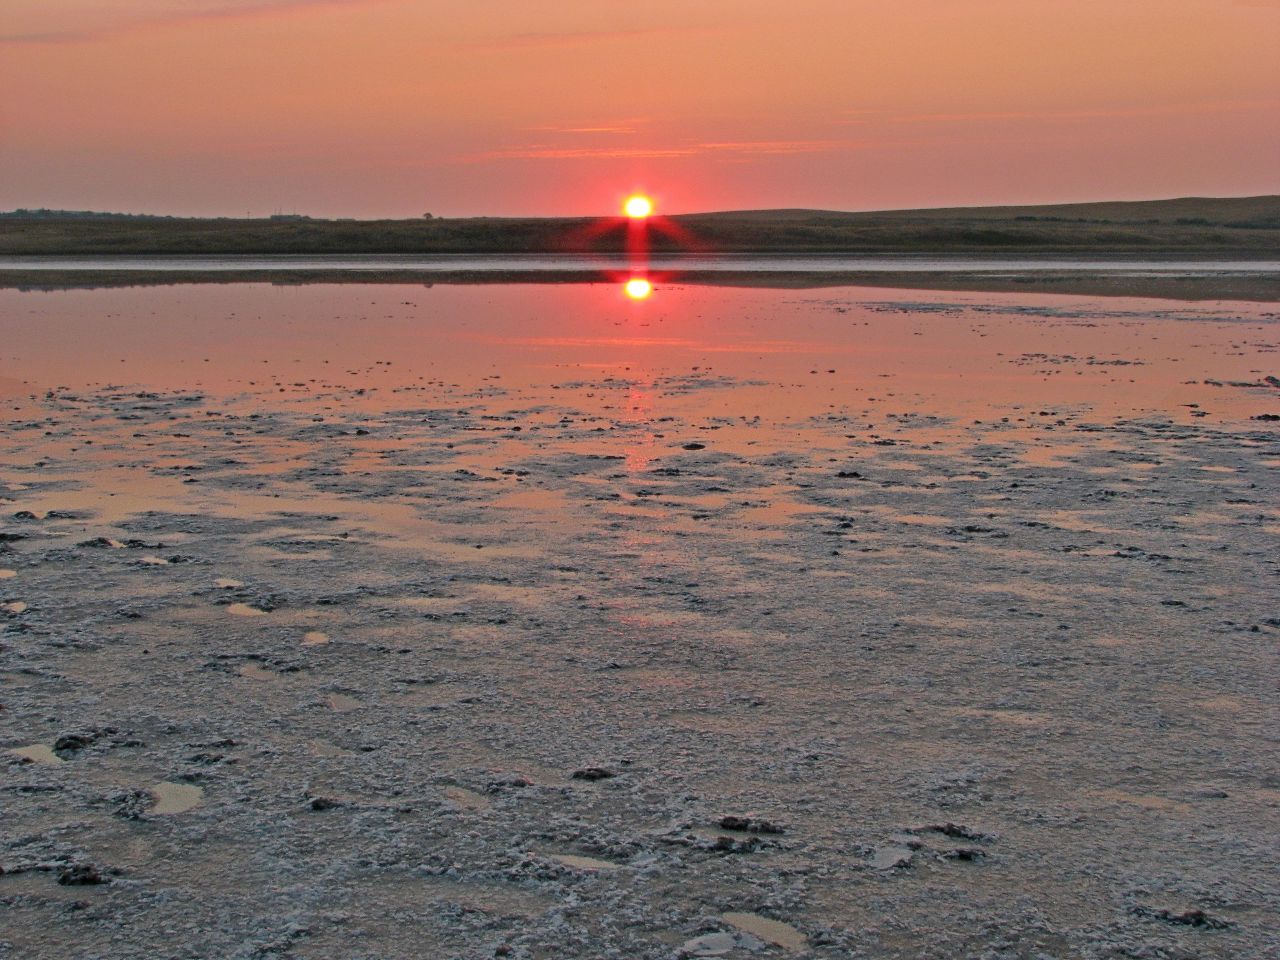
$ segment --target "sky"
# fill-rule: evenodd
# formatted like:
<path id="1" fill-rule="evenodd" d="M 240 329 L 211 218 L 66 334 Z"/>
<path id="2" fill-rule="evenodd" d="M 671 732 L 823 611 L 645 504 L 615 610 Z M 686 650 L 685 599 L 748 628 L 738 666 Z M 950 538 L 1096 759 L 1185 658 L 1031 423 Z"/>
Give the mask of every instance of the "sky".
<path id="1" fill-rule="evenodd" d="M 1280 0 L 455 0 L 0 0 L 0 209 L 31 207 L 236 216 L 290 212 L 337 217 L 612 214 L 631 191 L 648 191 L 664 213 L 787 206 L 850 210 L 1280 193 Z"/>

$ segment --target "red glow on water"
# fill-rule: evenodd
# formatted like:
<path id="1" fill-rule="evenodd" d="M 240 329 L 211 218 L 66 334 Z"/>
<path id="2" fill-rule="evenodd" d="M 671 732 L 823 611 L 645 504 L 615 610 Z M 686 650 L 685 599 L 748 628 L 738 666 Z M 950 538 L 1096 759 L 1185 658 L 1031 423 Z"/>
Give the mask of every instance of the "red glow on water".
<path id="1" fill-rule="evenodd" d="M 651 296 L 653 289 L 651 282 L 645 278 L 639 277 L 633 277 L 624 283 L 624 292 L 631 300 L 644 300 Z"/>

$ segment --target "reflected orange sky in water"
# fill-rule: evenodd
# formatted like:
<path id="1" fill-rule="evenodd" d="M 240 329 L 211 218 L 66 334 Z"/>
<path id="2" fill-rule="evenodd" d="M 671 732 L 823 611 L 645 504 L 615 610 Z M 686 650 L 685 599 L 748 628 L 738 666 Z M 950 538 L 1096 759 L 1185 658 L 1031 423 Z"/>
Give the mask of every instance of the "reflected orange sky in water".
<path id="1" fill-rule="evenodd" d="M 615 283 L 524 285 L 204 285 L 56 292 L 0 291 L 0 311 L 7 319 L 5 348 L 0 359 L 0 393 L 12 398 L 64 387 L 74 390 L 111 385 L 271 397 L 273 401 L 408 409 L 447 395 L 450 403 L 565 401 L 571 391 L 586 409 L 607 404 L 628 416 L 661 416 L 695 409 L 702 415 L 783 421 L 850 409 L 917 410 L 940 416 L 982 418 L 1054 404 L 1071 404 L 1108 416 L 1152 410 L 1179 420 L 1204 410 L 1215 419 L 1257 414 L 1259 399 L 1245 391 L 1205 385 L 1204 381 L 1255 381 L 1258 356 L 1238 345 L 1273 343 L 1267 303 L 1197 303 L 1119 298 L 843 288 L 812 290 L 721 288 L 665 282 L 651 299 L 630 300 Z"/>
<path id="2" fill-rule="evenodd" d="M 0 207 L 45 206 L 241 216 L 293 211 L 326 216 L 615 213 L 629 190 L 655 190 L 663 212 L 797 206 L 851 209 L 1274 192 L 1280 130 L 1280 7 L 1274 0 L 1127 0 L 1123 3 L 1004 0 L 806 0 L 788 6 L 762 0 L 651 1 L 642 7 L 598 0 L 433 4 L 402 0 L 6 0 L 0 31 Z"/>
<path id="3" fill-rule="evenodd" d="M 635 277 L 625 282 L 624 289 L 626 296 L 633 300 L 643 300 L 647 299 L 652 295 L 653 289 L 652 283 L 647 279 L 640 277 Z"/>

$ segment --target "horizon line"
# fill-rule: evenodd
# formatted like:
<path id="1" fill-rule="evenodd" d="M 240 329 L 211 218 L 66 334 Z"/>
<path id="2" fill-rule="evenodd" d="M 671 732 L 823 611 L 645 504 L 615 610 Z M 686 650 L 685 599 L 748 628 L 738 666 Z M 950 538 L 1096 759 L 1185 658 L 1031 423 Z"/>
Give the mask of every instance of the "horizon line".
<path id="1" fill-rule="evenodd" d="M 194 214 L 117 211 L 82 208 L 38 206 L 21 206 L 8 210 L 0 210 L 0 218 L 21 219 L 20 214 L 42 214 L 51 220 L 62 214 L 68 217 L 109 217 L 187 220 L 308 220 L 320 222 L 364 222 L 492 219 L 513 220 L 593 220 L 626 219 L 622 214 L 529 214 L 525 215 L 476 213 L 455 215 L 355 216 L 314 215 L 293 211 L 243 215 L 225 214 Z M 1082 207 L 1105 204 L 1149 204 L 1188 201 L 1251 200 L 1280 200 L 1278 193 L 1218 194 L 1191 194 L 1135 198 L 1053 201 L 981 203 L 934 206 L 910 206 L 851 209 L 800 206 L 711 209 L 655 214 L 655 217 L 669 218 L 730 215 L 734 214 L 805 213 L 847 215 L 1059 207 Z"/>

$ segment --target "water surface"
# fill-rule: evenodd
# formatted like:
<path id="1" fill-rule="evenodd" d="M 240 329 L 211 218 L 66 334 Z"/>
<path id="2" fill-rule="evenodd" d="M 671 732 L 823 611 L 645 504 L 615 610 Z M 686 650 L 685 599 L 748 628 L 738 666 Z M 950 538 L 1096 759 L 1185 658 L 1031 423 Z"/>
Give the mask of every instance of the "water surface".
<path id="1" fill-rule="evenodd" d="M 818 292 L 660 284 L 648 300 L 630 300 L 620 284 L 433 286 L 420 284 L 275 286 L 260 283 L 44 292 L 0 291 L 5 340 L 0 356 L 0 388 L 13 396 L 58 387 L 132 385 L 273 398 L 271 402 L 325 402 L 380 408 L 440 402 L 545 402 L 574 393 L 591 405 L 639 417 L 666 409 L 774 419 L 876 408 L 946 416 L 987 416 L 1037 404 L 1073 404 L 1107 415 L 1157 411 L 1174 418 L 1240 416 L 1261 411 L 1253 393 L 1212 384 L 1259 381 L 1259 355 L 1277 342 L 1274 306 L 1224 301 L 1190 304 L 1161 300 L 996 293 L 907 292 L 842 286 Z"/>

